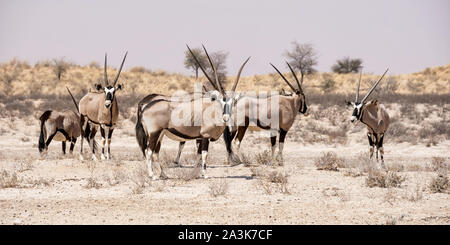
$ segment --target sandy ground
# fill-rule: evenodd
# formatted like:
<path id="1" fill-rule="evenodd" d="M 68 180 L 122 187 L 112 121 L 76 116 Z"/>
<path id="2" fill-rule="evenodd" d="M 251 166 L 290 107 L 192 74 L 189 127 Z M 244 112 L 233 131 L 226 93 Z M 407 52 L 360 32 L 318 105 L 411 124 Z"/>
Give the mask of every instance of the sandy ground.
<path id="1" fill-rule="evenodd" d="M 132 132 L 133 126 L 129 125 L 124 129 L 117 130 L 113 138 L 112 149 L 113 161 L 78 161 L 79 142 L 73 156 L 62 156 L 60 142 L 53 142 L 46 157 L 40 158 L 37 149 L 37 125 L 29 132 L 4 133 L 0 138 L 0 170 L 17 174 L 19 184 L 12 188 L 0 188 L 0 224 L 7 224 L 450 224 L 450 195 L 446 193 L 432 193 L 427 186 L 436 173 L 426 169 L 432 156 L 449 157 L 450 141 L 440 142 L 437 146 L 411 145 L 406 143 L 385 145 L 386 166 L 401 165 L 405 168 L 397 174 L 407 178 L 399 188 L 366 187 L 366 175 L 354 177 L 348 174 L 352 169 L 342 168 L 338 171 L 325 171 L 316 169 L 314 162 L 323 152 L 332 151 L 349 163 L 368 150 L 366 141 L 344 145 L 303 145 L 288 138 L 284 151 L 284 166 L 266 167 L 265 171 L 277 171 L 288 175 L 287 192 L 282 192 L 278 185 L 269 183 L 269 193 L 263 186 L 261 180 L 252 176 L 252 168 L 241 165 L 231 167 L 225 164 L 225 148 L 222 141 L 211 143 L 208 170 L 208 179 L 183 180 L 181 173 L 189 173 L 196 170 L 192 167 L 195 142 L 188 142 L 184 150 L 182 168 L 167 165 L 166 170 L 169 179 L 153 181 L 146 179 L 144 188 L 138 188 L 139 178 L 143 178 L 145 165 Z M 256 132 L 242 142 L 241 150 L 248 155 L 254 155 L 269 149 L 269 139 L 261 139 L 262 144 L 255 144 L 253 139 L 262 137 Z M 177 143 L 166 138 L 163 142 L 162 158 L 172 160 L 178 148 Z M 224 190 L 222 195 L 212 196 L 211 191 L 220 187 Z M 410 200 L 417 192 L 420 200 Z M 96 187 L 88 188 L 88 183 L 95 183 Z"/>

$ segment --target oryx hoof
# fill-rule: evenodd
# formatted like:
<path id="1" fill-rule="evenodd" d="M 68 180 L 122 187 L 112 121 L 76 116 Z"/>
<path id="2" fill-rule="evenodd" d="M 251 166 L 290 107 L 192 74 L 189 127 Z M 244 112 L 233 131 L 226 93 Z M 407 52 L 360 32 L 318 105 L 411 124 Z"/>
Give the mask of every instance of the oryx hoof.
<path id="1" fill-rule="evenodd" d="M 96 161 L 98 161 L 98 158 L 94 155 L 92 155 L 91 160 Z"/>
<path id="2" fill-rule="evenodd" d="M 106 156 L 105 158 L 104 154 L 101 154 L 101 158 L 100 156 L 101 160 L 106 160 Z"/>
<path id="3" fill-rule="evenodd" d="M 83 155 L 80 154 L 79 157 L 80 161 L 84 161 L 84 159 Z"/>
<path id="4" fill-rule="evenodd" d="M 165 173 L 161 173 L 160 175 L 160 179 L 163 180 L 167 180 L 168 178 L 168 177 Z"/>

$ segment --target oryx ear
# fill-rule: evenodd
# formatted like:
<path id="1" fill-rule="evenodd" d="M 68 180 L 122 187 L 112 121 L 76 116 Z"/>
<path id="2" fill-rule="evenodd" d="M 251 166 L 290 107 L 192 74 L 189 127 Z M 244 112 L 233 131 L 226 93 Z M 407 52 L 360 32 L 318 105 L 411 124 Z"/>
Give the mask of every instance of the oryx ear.
<path id="1" fill-rule="evenodd" d="M 123 88 L 123 84 L 121 83 L 120 85 L 119 83 L 116 89 L 117 90 L 122 90 Z"/>
<path id="2" fill-rule="evenodd" d="M 94 84 L 95 89 L 98 91 L 100 91 L 101 90 L 103 86 L 100 84 Z"/>
<path id="3" fill-rule="evenodd" d="M 347 106 L 351 106 L 352 104 L 352 102 L 345 100 L 345 102 Z"/>

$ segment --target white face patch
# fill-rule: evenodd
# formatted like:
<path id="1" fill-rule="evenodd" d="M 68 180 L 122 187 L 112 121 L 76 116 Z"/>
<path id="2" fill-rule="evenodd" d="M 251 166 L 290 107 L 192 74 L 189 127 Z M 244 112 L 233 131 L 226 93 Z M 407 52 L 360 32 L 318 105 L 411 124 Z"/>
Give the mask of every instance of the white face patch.
<path id="1" fill-rule="evenodd" d="M 104 89 L 106 94 L 109 93 L 114 93 L 115 89 L 113 86 L 111 89 L 108 89 L 106 86 Z"/>

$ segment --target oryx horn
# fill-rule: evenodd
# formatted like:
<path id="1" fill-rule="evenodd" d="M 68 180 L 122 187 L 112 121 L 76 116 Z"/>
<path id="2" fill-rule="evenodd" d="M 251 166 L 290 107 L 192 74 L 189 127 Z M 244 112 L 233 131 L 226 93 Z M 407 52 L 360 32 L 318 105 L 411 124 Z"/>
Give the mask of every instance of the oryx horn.
<path id="1" fill-rule="evenodd" d="M 201 69 L 204 74 L 208 80 L 214 88 L 214 89 L 219 90 L 219 89 L 214 82 L 213 82 L 204 69 L 195 55 L 187 44 L 186 45 L 187 47 L 197 64 Z"/>
<path id="2" fill-rule="evenodd" d="M 216 82 L 217 86 L 220 90 L 219 91 L 223 94 L 221 95 L 225 95 L 225 92 L 218 79 L 218 76 L 216 68 L 211 59 L 205 47 L 204 46 L 203 44 L 202 46 L 203 48 L 210 64 L 213 69 Z"/>
<path id="3" fill-rule="evenodd" d="M 358 86 L 356 92 L 355 104 L 356 102 L 357 104 L 359 97 L 359 92 L 361 80 L 362 75 L 362 71 L 363 67 L 361 66 L 360 74 L 359 79 Z"/>
<path id="4" fill-rule="evenodd" d="M 297 83 L 299 91 L 301 92 L 299 93 L 303 93 L 303 91 L 300 83 L 295 73 L 289 63 L 286 61 L 286 63 L 291 71 Z"/>
<path id="5" fill-rule="evenodd" d="M 107 69 L 107 53 L 105 53 L 104 68 L 104 78 L 105 86 L 108 86 L 108 82 Z"/>
<path id="6" fill-rule="evenodd" d="M 113 86 L 115 87 L 116 84 L 120 75 L 121 71 L 127 55 L 128 51 L 125 53 L 125 54 L 122 62 L 118 72 L 115 78 Z"/>
<path id="7" fill-rule="evenodd" d="M 243 67 L 244 67 L 251 57 L 248 57 L 247 59 L 240 68 L 234 84 L 233 85 L 232 90 L 231 88 L 232 93 L 233 91 L 234 93 L 237 86 L 241 73 L 242 69 L 243 71 Z"/>
<path id="8" fill-rule="evenodd" d="M 364 102 L 370 95 L 382 79 L 389 69 L 387 69 L 379 79 L 372 87 L 369 91 L 361 101 L 361 103 L 365 103 Z"/>
<path id="9" fill-rule="evenodd" d="M 269 63 L 278 73 L 289 86 L 293 91 L 295 93 L 297 91 L 293 86 L 282 74 L 273 64 Z"/>

